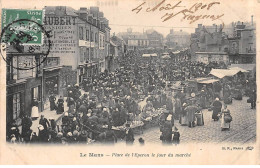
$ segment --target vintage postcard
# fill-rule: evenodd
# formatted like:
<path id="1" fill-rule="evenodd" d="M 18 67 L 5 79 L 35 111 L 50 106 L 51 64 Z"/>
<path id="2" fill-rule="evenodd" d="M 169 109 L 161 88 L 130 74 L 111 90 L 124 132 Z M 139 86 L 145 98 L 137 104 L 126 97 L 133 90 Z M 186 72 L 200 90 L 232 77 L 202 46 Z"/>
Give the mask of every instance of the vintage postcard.
<path id="1" fill-rule="evenodd" d="M 129 164 L 208 165 L 255 165 L 260 163 L 259 128 L 258 74 L 259 36 L 260 2 L 256 0 L 96 0 L 75 0 L 71 1 L 59 0 L 1 0 L 0 5 L 1 12 L 0 59 L 0 100 L 1 104 L 0 129 L 0 164 L 28 165 L 55 164 L 63 165 L 100 164 Z"/>

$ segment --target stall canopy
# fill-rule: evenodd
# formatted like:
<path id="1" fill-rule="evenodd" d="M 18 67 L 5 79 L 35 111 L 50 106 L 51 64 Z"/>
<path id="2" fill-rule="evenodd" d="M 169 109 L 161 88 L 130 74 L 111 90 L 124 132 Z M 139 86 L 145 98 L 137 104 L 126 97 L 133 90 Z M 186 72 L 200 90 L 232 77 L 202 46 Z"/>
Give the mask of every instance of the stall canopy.
<path id="1" fill-rule="evenodd" d="M 205 84 L 211 84 L 220 80 L 216 79 L 205 79 L 207 80 L 198 81 L 198 83 Z"/>
<path id="2" fill-rule="evenodd" d="M 157 54 L 155 53 L 151 54 L 144 54 L 141 56 L 146 57 L 157 57 Z"/>
<path id="3" fill-rule="evenodd" d="M 219 81 L 218 79 L 206 78 L 198 78 L 196 79 L 197 83 L 205 84 L 209 84 Z"/>
<path id="4" fill-rule="evenodd" d="M 237 73 L 241 71 L 237 69 L 212 69 L 210 73 L 210 74 L 219 78 L 223 78 L 227 76 L 233 76 L 237 74 Z"/>
<path id="5" fill-rule="evenodd" d="M 168 55 L 163 55 L 162 57 L 163 59 L 167 59 L 172 58 Z"/>
<path id="6" fill-rule="evenodd" d="M 250 72 L 242 68 L 238 67 L 231 67 L 228 69 L 233 70 L 238 70 L 244 73 L 245 72 Z"/>
<path id="7" fill-rule="evenodd" d="M 255 69 L 256 65 L 257 64 L 231 64 L 230 68 L 231 67 L 232 68 L 236 67 L 241 68 L 247 71 L 253 71 Z"/>

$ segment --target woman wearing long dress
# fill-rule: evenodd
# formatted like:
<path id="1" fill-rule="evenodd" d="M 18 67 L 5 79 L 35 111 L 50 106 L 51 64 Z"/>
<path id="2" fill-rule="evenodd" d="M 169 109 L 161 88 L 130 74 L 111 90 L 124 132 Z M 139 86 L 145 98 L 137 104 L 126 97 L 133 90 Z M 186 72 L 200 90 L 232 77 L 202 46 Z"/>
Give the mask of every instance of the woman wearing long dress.
<path id="1" fill-rule="evenodd" d="M 224 105 L 224 110 L 223 108 L 220 117 L 221 115 L 221 131 L 224 131 L 222 130 L 228 129 L 229 131 L 230 127 L 230 123 L 232 121 L 229 122 L 225 121 L 225 116 L 226 116 L 230 115 L 230 111 L 231 110 L 227 109 L 227 105 Z"/>
<path id="2" fill-rule="evenodd" d="M 57 109 L 56 113 L 58 114 L 62 114 L 64 111 L 64 101 L 62 97 L 61 95 L 57 102 Z"/>
<path id="3" fill-rule="evenodd" d="M 218 114 L 221 112 L 222 104 L 219 100 L 219 98 L 215 98 L 217 99 L 213 102 L 212 106 L 213 104 L 213 109 L 212 118 L 214 121 L 218 121 L 219 119 Z"/>
<path id="4" fill-rule="evenodd" d="M 36 120 L 39 116 L 38 104 L 39 104 L 36 98 L 34 98 L 33 101 L 32 105 L 32 109 L 31 118 L 34 120 Z"/>
<path id="5" fill-rule="evenodd" d="M 182 126 L 186 125 L 184 126 L 188 125 L 187 115 L 187 111 L 186 110 L 187 104 L 185 103 L 183 103 L 182 108 L 182 110 L 179 122 Z"/>

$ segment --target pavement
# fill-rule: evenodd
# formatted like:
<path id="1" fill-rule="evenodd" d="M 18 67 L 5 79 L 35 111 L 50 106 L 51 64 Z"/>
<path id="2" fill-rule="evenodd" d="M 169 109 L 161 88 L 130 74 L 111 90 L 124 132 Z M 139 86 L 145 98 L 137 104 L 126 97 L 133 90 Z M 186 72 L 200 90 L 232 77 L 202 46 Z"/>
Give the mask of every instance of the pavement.
<path id="1" fill-rule="evenodd" d="M 47 119 L 53 118 L 56 122 L 60 120 L 64 114 L 65 113 L 60 114 L 56 114 L 56 110 L 50 111 L 50 105 L 49 101 L 47 101 L 44 106 L 44 108 L 43 112 L 39 112 L 39 118 L 36 119 L 38 120 L 34 120 L 32 121 L 32 125 L 31 127 L 32 131 L 37 133 L 38 135 L 38 129 L 40 117 L 42 114 Z M 66 99 L 65 97 L 64 99 L 64 111 L 67 112 L 68 110 Z"/>
<path id="2" fill-rule="evenodd" d="M 180 144 L 187 143 L 212 143 L 216 144 L 223 143 L 235 143 L 239 144 L 250 143 L 256 143 L 256 109 L 251 109 L 250 104 L 246 102 L 248 98 L 243 96 L 243 100 L 233 100 L 232 104 L 228 105 L 228 110 L 229 108 L 233 119 L 230 130 L 222 131 L 220 127 L 221 121 L 214 121 L 211 119 L 212 115 L 212 111 L 208 111 L 207 109 L 203 110 L 204 120 L 204 126 L 197 126 L 193 128 L 190 128 L 186 126 L 181 126 L 177 120 L 175 120 L 175 126 L 179 129 L 180 135 Z M 159 131 L 159 127 L 154 127 L 149 129 L 145 129 L 143 134 L 136 135 L 135 138 L 137 141 L 141 136 L 145 141 L 145 143 L 163 143 L 159 139 L 161 132 Z"/>
<path id="3" fill-rule="evenodd" d="M 214 121 L 211 119 L 212 115 L 212 111 L 205 109 L 202 111 L 204 116 L 204 126 L 197 126 L 193 128 L 190 128 L 186 126 L 181 126 L 177 120 L 175 120 L 175 126 L 178 128 L 181 135 L 180 138 L 180 143 L 183 144 L 192 142 L 193 143 L 229 143 L 229 142 L 242 144 L 247 143 L 256 143 L 256 109 L 251 109 L 250 104 L 246 102 L 248 98 L 243 96 L 243 100 L 233 100 L 232 104 L 228 105 L 228 108 L 230 111 L 233 119 L 230 130 L 222 131 L 220 127 L 221 121 Z M 145 141 L 145 143 L 162 143 L 159 139 L 161 133 L 159 130 L 159 125 L 151 128 L 146 128 L 143 130 L 143 134 L 135 134 L 136 143 L 138 143 L 138 140 L 141 136 Z M 45 106 L 45 110 L 38 115 L 44 115 L 46 119 L 52 118 L 59 122 L 61 118 L 64 114 L 56 114 L 56 111 L 50 111 L 47 103 Z M 33 121 L 33 124 L 31 128 L 34 132 L 38 133 L 39 118 Z M 65 112 L 68 111 L 66 100 L 64 103 Z M 145 100 L 138 103 L 142 106 L 146 105 L 145 104 Z"/>

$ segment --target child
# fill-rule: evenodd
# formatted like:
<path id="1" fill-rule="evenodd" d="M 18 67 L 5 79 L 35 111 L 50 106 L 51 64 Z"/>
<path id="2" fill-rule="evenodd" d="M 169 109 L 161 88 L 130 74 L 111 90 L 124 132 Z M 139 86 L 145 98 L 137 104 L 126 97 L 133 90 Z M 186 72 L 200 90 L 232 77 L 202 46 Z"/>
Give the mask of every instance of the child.
<path id="1" fill-rule="evenodd" d="M 177 128 L 178 127 L 174 127 L 173 136 L 173 144 L 177 144 L 175 145 L 179 144 L 180 140 L 179 141 L 180 135 L 180 134 Z"/>

